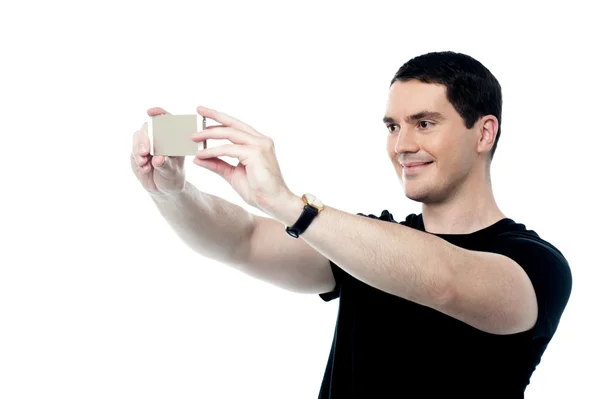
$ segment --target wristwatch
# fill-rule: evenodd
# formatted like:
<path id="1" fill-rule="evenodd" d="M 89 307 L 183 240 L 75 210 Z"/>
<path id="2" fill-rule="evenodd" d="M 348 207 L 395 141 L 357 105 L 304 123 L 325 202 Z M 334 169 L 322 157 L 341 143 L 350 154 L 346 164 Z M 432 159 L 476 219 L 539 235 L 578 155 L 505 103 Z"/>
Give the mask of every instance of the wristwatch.
<path id="1" fill-rule="evenodd" d="M 307 194 L 303 194 L 302 198 L 305 203 L 302 213 L 298 219 L 293 226 L 287 226 L 286 231 L 292 238 L 297 238 L 307 229 L 310 224 L 318 214 L 320 212 L 324 209 L 324 205 L 322 203 L 317 197 L 309 193 L 305 193 Z"/>

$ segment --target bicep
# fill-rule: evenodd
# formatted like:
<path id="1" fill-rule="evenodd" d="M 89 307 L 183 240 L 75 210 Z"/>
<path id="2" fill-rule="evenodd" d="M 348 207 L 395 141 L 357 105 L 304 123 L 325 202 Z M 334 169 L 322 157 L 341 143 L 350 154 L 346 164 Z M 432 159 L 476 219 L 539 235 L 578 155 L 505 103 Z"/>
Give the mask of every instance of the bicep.
<path id="1" fill-rule="evenodd" d="M 521 266 L 511 259 L 501 254 L 464 250 L 464 264 L 456 268 L 452 274 L 449 298 L 441 310 L 445 313 L 483 331 L 493 334 L 514 334 L 531 329 L 535 324 L 537 317 L 537 302 L 533 284 Z"/>
<path id="2" fill-rule="evenodd" d="M 514 234 L 505 234 L 500 240 L 498 252 L 508 257 L 517 263 L 527 275 L 532 284 L 537 301 L 538 312 L 534 332 L 534 337 L 550 338 L 554 333 L 570 296 L 572 281 L 570 267 L 566 259 L 558 249 L 541 239 L 521 236 Z"/>
<path id="3" fill-rule="evenodd" d="M 336 284 L 328 259 L 300 238 L 294 239 L 285 232 L 285 227 L 275 219 L 255 215 L 255 221 L 254 228 L 249 239 L 237 250 L 235 261 L 231 262 L 235 268 L 251 276 L 288 290 L 300 293 L 320 293 L 332 290 Z"/>
<path id="4" fill-rule="evenodd" d="M 569 297 L 571 284 L 570 268 L 565 258 L 554 248 L 540 241 L 511 234 L 507 234 L 497 240 L 490 252 L 477 252 L 465 250 L 468 255 L 468 267 L 459 268 L 452 283 L 454 294 L 446 310 L 453 316 L 481 330 L 495 334 L 512 334 L 534 329 L 534 335 L 548 337 L 552 335 L 556 328 Z"/>

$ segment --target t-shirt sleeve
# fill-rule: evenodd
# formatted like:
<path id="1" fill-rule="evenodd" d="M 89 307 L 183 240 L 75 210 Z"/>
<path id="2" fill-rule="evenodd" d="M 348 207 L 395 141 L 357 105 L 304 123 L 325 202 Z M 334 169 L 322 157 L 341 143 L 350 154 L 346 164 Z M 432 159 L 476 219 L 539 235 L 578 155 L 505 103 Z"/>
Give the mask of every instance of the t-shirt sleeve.
<path id="1" fill-rule="evenodd" d="M 510 258 L 520 265 L 529 277 L 536 294 L 538 306 L 538 318 L 533 330 L 533 338 L 542 338 L 548 340 L 553 336 L 558 326 L 559 322 L 570 296 L 572 285 L 572 277 L 570 267 L 567 261 L 560 251 L 542 240 L 515 233 L 506 233 L 499 236 L 495 252 L 502 254 Z"/>
<path id="2" fill-rule="evenodd" d="M 331 291 L 324 293 L 320 293 L 319 295 L 324 301 L 328 302 L 339 297 L 340 293 L 341 286 L 342 280 L 342 272 L 340 268 L 334 263 L 331 261 L 329 261 L 335 280 L 335 287 Z"/>

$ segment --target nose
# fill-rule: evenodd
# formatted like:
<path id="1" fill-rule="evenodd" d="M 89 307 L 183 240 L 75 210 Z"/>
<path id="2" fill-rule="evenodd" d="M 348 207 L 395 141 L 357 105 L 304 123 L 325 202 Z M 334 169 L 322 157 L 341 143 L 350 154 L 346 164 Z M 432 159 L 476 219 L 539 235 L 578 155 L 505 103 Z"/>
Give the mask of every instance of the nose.
<path id="1" fill-rule="evenodd" d="M 394 149 L 396 154 L 407 153 L 405 152 L 412 153 L 418 152 L 419 146 L 414 133 L 411 129 L 407 129 L 405 128 L 398 134 Z"/>

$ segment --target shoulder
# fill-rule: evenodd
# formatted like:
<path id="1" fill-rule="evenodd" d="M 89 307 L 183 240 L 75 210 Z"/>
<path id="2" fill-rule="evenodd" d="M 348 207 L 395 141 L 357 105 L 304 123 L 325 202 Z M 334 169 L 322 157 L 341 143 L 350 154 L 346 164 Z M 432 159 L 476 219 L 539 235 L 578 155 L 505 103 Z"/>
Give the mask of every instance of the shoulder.
<path id="1" fill-rule="evenodd" d="M 505 231 L 499 233 L 494 239 L 494 247 L 496 251 L 524 260 L 528 260 L 528 263 L 542 263 L 547 266 L 551 266 L 560 270 L 565 273 L 570 271 L 569 263 L 563 254 L 556 246 L 539 236 L 535 231 L 526 229 L 524 225 L 512 222 Z"/>
<path id="2" fill-rule="evenodd" d="M 396 222 L 394 219 L 392 214 L 386 209 L 384 209 L 381 213 L 379 217 L 374 214 L 357 213 L 357 215 L 385 221 Z"/>
<path id="3" fill-rule="evenodd" d="M 557 327 L 558 323 L 570 297 L 572 286 L 572 277 L 570 265 L 563 253 L 555 246 L 542 238 L 534 231 L 526 229 L 522 224 L 508 225 L 508 230 L 497 235 L 493 240 L 492 251 L 501 254 L 510 258 L 523 268 L 532 283 L 537 297 L 539 310 L 539 319 L 536 330 L 539 334 L 547 337 L 552 336 Z"/>
<path id="4" fill-rule="evenodd" d="M 410 227 L 416 228 L 420 225 L 421 221 L 421 214 L 418 215 L 413 213 L 406 216 L 405 220 L 400 221 L 396 221 L 391 213 L 387 209 L 383 209 L 380 216 L 373 214 L 357 213 L 357 215 L 371 218 L 396 223 Z"/>
<path id="5" fill-rule="evenodd" d="M 566 258 L 563 254 L 556 246 L 539 236 L 535 231 L 527 229 L 524 225 L 510 220 L 511 223 L 506 224 L 505 228 L 494 237 L 493 244 L 494 251 L 503 254 L 512 258 L 523 267 L 530 270 L 525 270 L 532 273 L 536 272 L 561 275 L 563 283 L 571 284 L 571 275 L 570 266 Z"/>

